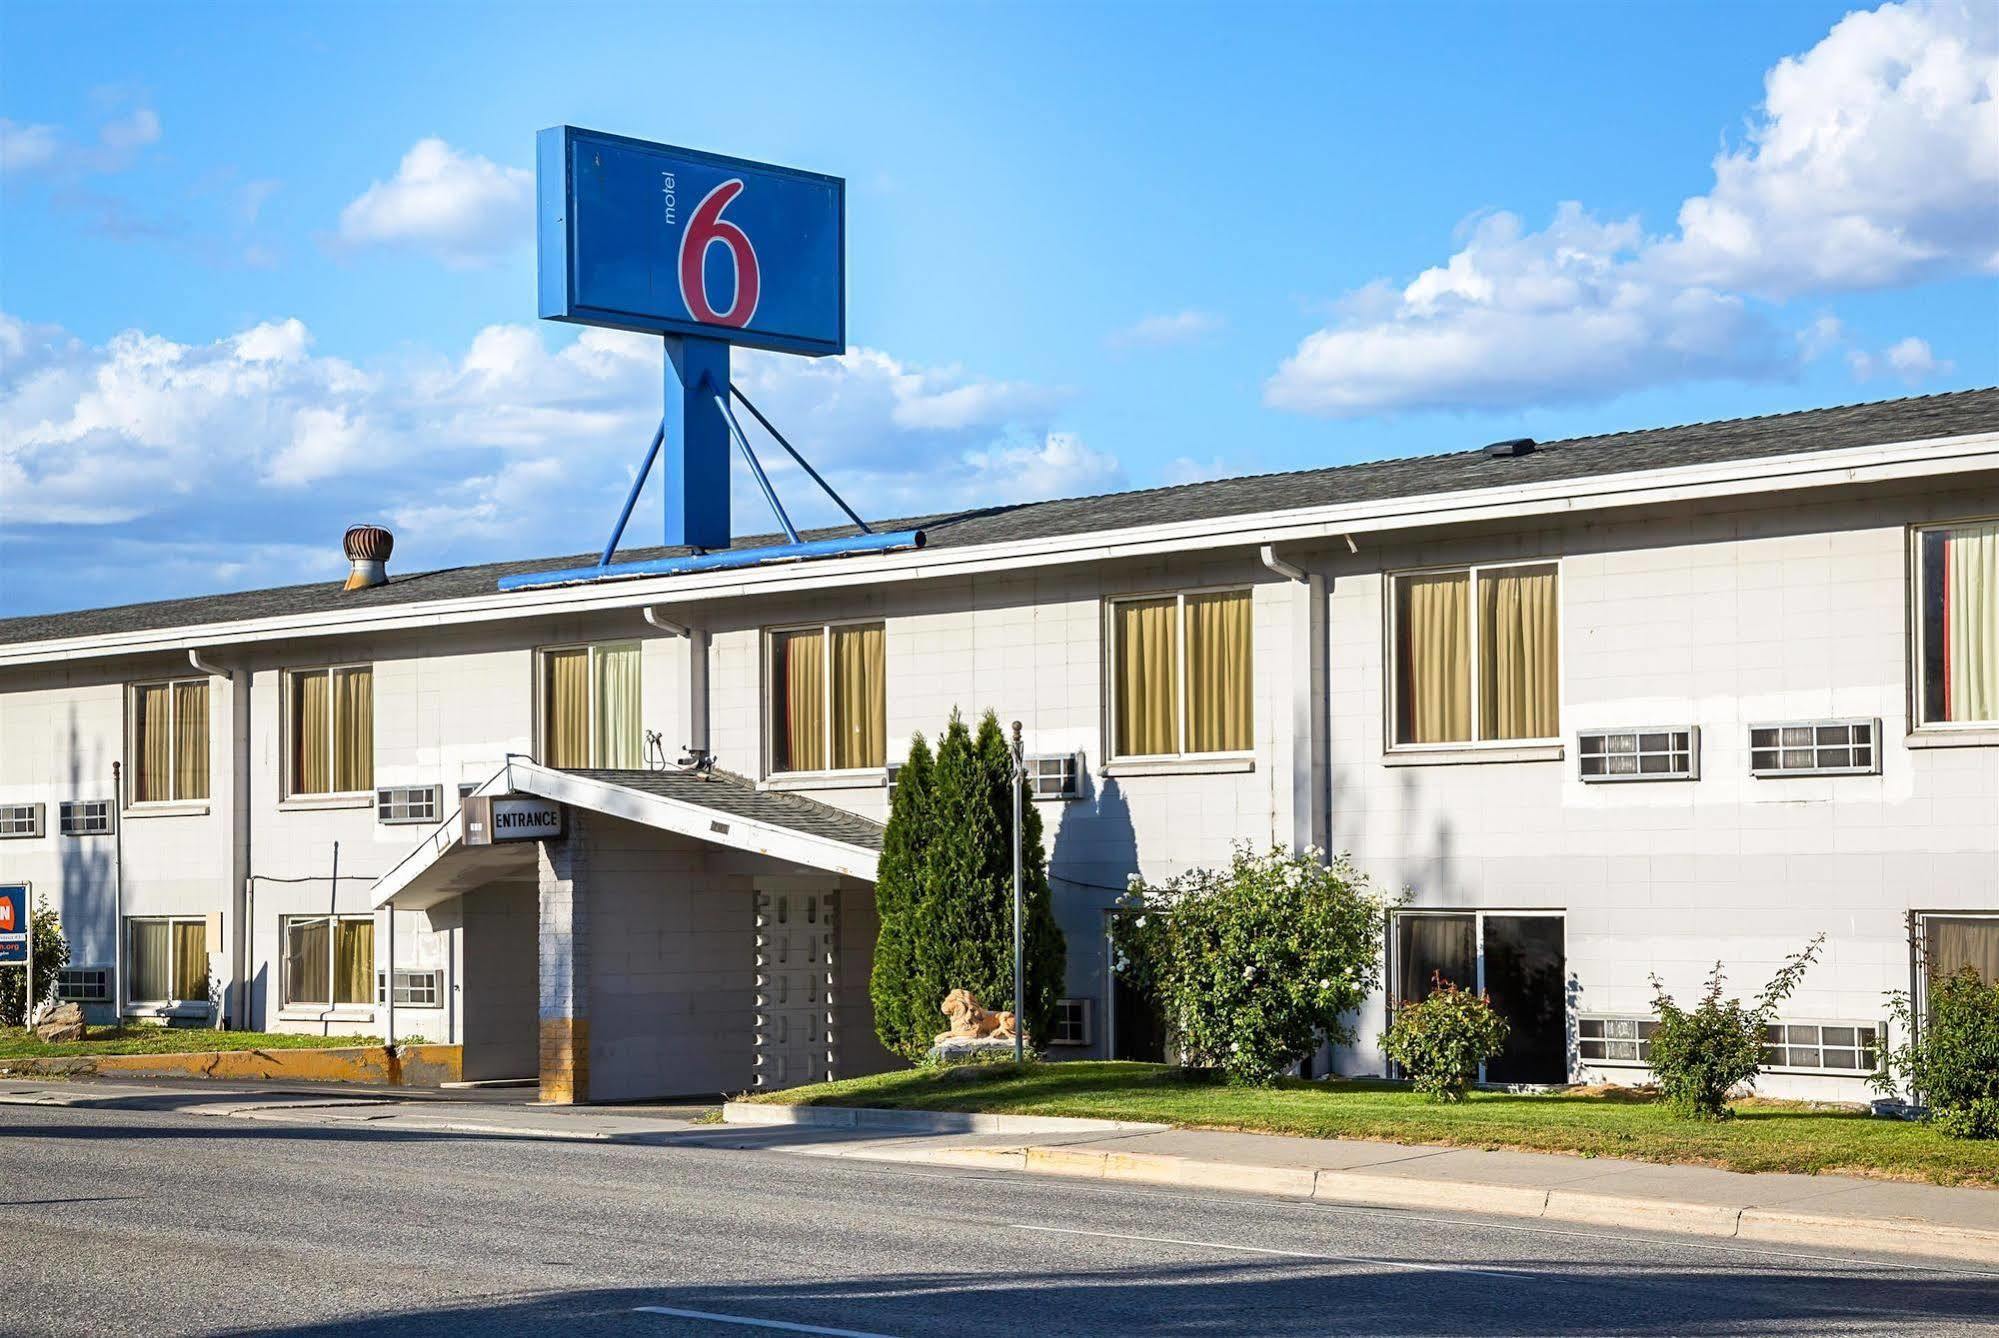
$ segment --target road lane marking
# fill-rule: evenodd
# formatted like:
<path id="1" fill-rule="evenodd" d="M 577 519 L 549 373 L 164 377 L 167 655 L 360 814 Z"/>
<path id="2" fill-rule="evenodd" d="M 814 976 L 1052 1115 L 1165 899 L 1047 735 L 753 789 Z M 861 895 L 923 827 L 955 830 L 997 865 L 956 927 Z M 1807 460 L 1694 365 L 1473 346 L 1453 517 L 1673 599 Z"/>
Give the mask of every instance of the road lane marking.
<path id="1" fill-rule="evenodd" d="M 1012 1224 L 1012 1229 L 1052 1234 L 1132 1241 L 1280 1257 L 1384 1267 L 1413 1271 L 1477 1275 L 1516 1281 L 1546 1281 L 1540 1275 L 1522 1271 L 1481 1269 L 1456 1265 L 1394 1260 L 1376 1257 L 1317 1253 L 1146 1235 L 1071 1229 L 1025 1224 Z"/>
<path id="2" fill-rule="evenodd" d="M 707 1321 L 715 1323 L 825 1336 L 829 1338 L 891 1338 L 883 1334 L 775 1320 L 771 1320 L 660 1306 L 643 1306 L 634 1308 L 634 1313 L 645 1313 Z"/>

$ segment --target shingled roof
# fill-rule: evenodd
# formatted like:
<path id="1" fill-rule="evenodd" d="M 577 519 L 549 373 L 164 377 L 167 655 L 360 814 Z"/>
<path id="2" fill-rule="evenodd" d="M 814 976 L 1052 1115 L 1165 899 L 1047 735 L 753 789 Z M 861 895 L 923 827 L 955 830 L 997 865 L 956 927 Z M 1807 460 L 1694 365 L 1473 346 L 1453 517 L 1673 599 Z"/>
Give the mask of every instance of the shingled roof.
<path id="1" fill-rule="evenodd" d="M 923 528 L 933 549 L 1000 544 L 1172 522 L 1223 518 L 1320 505 L 1377 501 L 1514 484 L 1584 479 L 1633 472 L 1999 431 L 1999 387 L 1920 397 L 1545 442 L 1526 455 L 1493 460 L 1479 449 L 903 519 L 881 523 L 884 529 Z M 343 609 L 361 609 L 493 594 L 501 577 L 595 564 L 595 553 L 465 566 L 393 576 L 386 585 L 345 593 L 335 581 L 0 620 L 0 643 L 20 643 L 130 631 L 148 631 Z M 620 559 L 631 561 L 686 555 L 686 548 L 621 549 Z M 777 543 L 782 536 L 766 534 L 737 538 L 737 549 Z M 808 532 L 807 539 L 851 534 L 852 526 Z"/>
<path id="2" fill-rule="evenodd" d="M 717 769 L 705 775 L 680 769 L 660 770 L 566 769 L 566 773 L 706 808 L 726 815 L 819 837 L 878 852 L 882 846 L 883 826 L 863 817 L 803 795 L 762 789 L 745 777 Z"/>

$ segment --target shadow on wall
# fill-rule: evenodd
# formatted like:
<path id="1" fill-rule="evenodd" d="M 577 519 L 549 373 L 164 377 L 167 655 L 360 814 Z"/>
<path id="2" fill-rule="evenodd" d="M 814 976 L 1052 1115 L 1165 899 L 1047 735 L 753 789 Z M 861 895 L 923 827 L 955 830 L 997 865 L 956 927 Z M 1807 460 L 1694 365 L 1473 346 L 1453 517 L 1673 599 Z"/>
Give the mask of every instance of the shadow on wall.
<path id="1" fill-rule="evenodd" d="M 1068 943 L 1068 988 L 1075 996 L 1096 999 L 1096 1032 L 1090 1047 L 1077 1053 L 1111 1055 L 1109 1022 L 1116 1009 L 1110 1004 L 1114 983 L 1107 956 L 1105 916 L 1126 888 L 1128 876 L 1139 869 L 1136 835 L 1129 806 L 1119 782 L 1113 777 L 1091 778 L 1092 791 L 1086 799 L 1065 803 L 1049 854 L 1049 875 L 1058 918 Z"/>
<path id="2" fill-rule="evenodd" d="M 57 909 L 75 966 L 111 966 L 116 953 L 115 835 L 72 837 L 60 835 L 60 802 L 52 799 L 45 820 L 57 843 L 59 886 L 35 891 L 37 900 L 44 896 Z M 114 827 L 124 819 L 111 772 L 112 761 L 94 747 L 86 764 L 75 708 L 70 708 L 67 728 L 69 769 L 65 793 L 76 799 L 109 799 Z"/>

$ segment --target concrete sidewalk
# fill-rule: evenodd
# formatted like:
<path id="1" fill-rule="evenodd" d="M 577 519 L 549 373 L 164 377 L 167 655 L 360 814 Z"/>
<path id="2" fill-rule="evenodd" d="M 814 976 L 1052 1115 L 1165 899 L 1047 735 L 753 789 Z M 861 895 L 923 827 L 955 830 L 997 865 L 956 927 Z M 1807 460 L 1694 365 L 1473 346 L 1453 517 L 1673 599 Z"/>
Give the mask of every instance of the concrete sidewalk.
<path id="1" fill-rule="evenodd" d="M 1264 1194 L 1363 1206 L 1472 1212 L 1687 1233 L 1743 1240 L 1940 1256 L 1999 1264 L 1999 1191 L 1826 1175 L 1746 1174 L 1702 1167 L 1524 1152 L 1329 1140 L 1027 1117 L 1028 1123 L 1012 1128 L 1009 1117 L 731 1103 L 724 1110 L 731 1127 L 787 1128 L 805 1136 L 843 1131 L 849 1138 L 834 1145 L 798 1146 L 796 1151 L 1006 1171 Z"/>

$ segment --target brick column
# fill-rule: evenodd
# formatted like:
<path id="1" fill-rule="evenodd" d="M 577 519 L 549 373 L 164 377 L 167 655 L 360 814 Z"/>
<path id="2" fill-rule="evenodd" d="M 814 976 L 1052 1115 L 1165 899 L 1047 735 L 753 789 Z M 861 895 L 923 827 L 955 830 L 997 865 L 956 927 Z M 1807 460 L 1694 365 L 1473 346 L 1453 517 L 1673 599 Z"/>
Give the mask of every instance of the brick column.
<path id="1" fill-rule="evenodd" d="M 583 1103 L 589 1100 L 587 829 L 585 816 L 574 808 L 567 815 L 569 830 L 565 840 L 537 842 L 539 909 L 538 947 L 539 1097 L 544 1103 Z"/>

